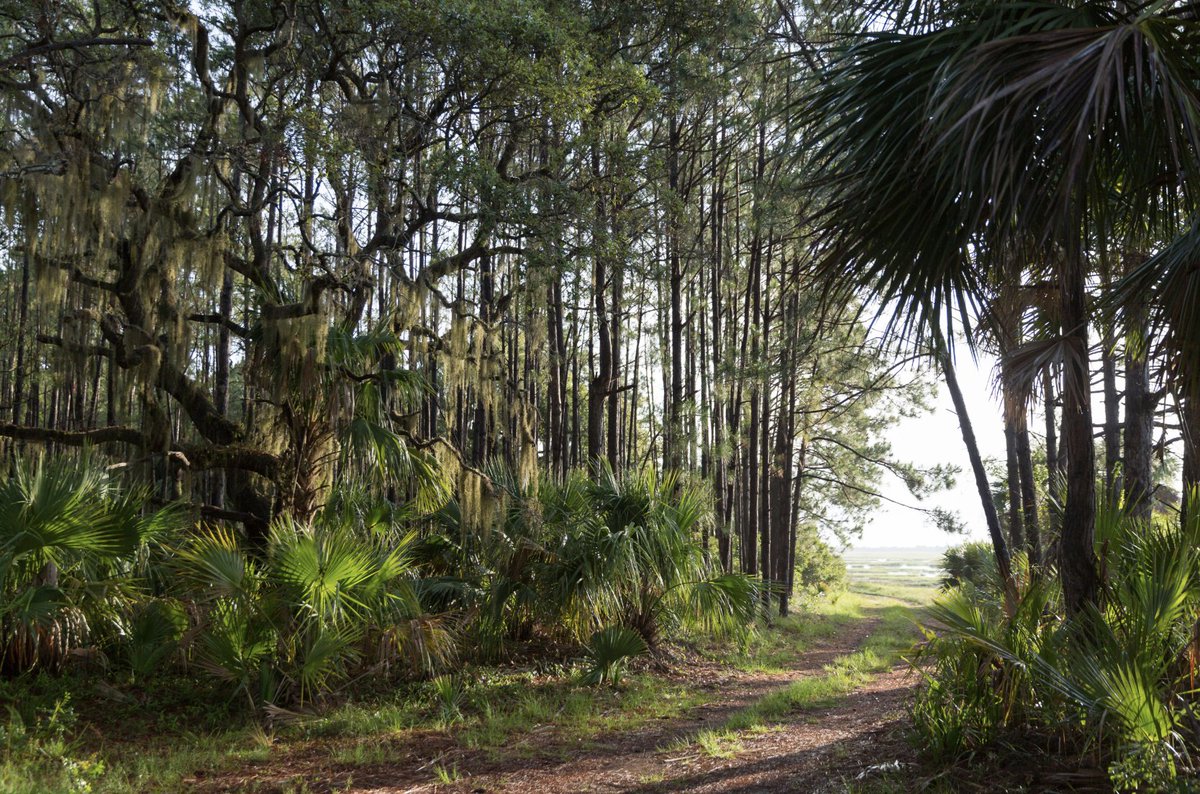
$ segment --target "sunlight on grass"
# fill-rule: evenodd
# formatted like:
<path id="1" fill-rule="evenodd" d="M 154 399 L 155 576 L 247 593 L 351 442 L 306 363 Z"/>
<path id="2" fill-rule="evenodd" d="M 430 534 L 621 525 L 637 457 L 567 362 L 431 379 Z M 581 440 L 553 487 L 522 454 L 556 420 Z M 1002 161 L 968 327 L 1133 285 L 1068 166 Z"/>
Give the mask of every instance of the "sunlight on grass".
<path id="1" fill-rule="evenodd" d="M 149 728 L 130 740 L 89 744 L 92 737 L 27 739 L 25 749 L 0 756 L 0 792 L 89 792 L 121 794 L 151 790 L 178 790 L 191 781 L 258 766 L 310 746 L 338 765 L 361 767 L 387 763 L 401 746 L 411 745 L 432 731 L 451 735 L 458 747 L 503 757 L 525 757 L 554 752 L 557 746 L 584 747 L 606 735 L 629 733 L 682 716 L 721 695 L 719 691 L 697 687 L 694 682 L 643 672 L 629 674 L 620 688 L 580 686 L 574 669 L 568 665 L 546 674 L 478 668 L 457 673 L 453 710 L 446 708 L 445 688 L 430 682 L 409 684 L 330 709 L 319 716 L 286 716 L 267 729 L 251 721 L 213 721 L 194 733 L 182 725 Z M 835 660 L 818 675 L 797 680 L 733 714 L 721 725 L 686 738 L 663 750 L 725 759 L 742 751 L 744 739 L 770 731 L 790 712 L 830 704 L 889 667 L 913 639 L 912 605 L 926 600 L 906 587 L 881 587 L 886 596 L 850 591 L 812 601 L 800 613 L 761 628 L 738 646 L 711 642 L 697 645 L 702 653 L 744 671 L 772 674 L 793 669 L 805 651 L 834 639 L 859 621 L 877 620 L 873 633 L 860 648 Z M 433 767 L 431 773 L 440 785 L 461 778 L 457 767 Z"/>
<path id="2" fill-rule="evenodd" d="M 459 771 L 457 765 L 452 765 L 448 768 L 436 763 L 433 767 L 435 777 L 440 784 L 449 785 L 457 782 L 461 780 L 462 776 Z"/>
<path id="3" fill-rule="evenodd" d="M 852 591 L 840 591 L 811 599 L 786 618 L 774 618 L 769 626 L 758 626 L 738 648 L 732 650 L 729 645 L 710 641 L 696 641 L 696 648 L 708 658 L 725 663 L 745 672 L 775 673 L 793 669 L 801 654 L 813 646 L 837 637 L 849 626 L 866 618 L 874 603 L 871 597 Z"/>
<path id="4" fill-rule="evenodd" d="M 697 734 L 695 740 L 697 746 L 704 755 L 714 758 L 731 758 L 744 748 L 736 733 L 729 730 L 706 730 Z"/>
<path id="5" fill-rule="evenodd" d="M 902 596 L 888 599 L 850 592 L 837 603 L 830 605 L 830 612 L 836 617 L 851 621 L 871 613 L 879 619 L 872 633 L 856 651 L 837 658 L 823 669 L 822 674 L 802 678 L 763 697 L 753 704 L 732 714 L 720 728 L 701 731 L 692 738 L 679 741 L 670 750 L 677 751 L 693 743 L 702 754 L 712 757 L 728 757 L 739 751 L 742 737 L 764 732 L 788 715 L 801 710 L 832 706 L 841 698 L 872 680 L 874 676 L 892 668 L 906 651 L 910 649 L 916 636 L 915 611 L 906 601 Z M 758 659 L 772 658 L 773 649 L 768 653 L 759 652 Z"/>

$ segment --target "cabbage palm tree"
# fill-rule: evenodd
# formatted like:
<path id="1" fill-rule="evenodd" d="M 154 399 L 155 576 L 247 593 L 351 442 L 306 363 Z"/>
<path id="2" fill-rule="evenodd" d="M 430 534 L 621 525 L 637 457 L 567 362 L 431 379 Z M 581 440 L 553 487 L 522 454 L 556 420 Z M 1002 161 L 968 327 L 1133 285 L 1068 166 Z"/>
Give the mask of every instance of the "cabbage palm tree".
<path id="1" fill-rule="evenodd" d="M 963 0 L 953 3 L 922 4 L 921 26 L 868 34 L 838 54 L 806 111 L 816 137 L 816 159 L 824 177 L 825 203 L 818 216 L 823 270 L 836 294 L 864 286 L 895 312 L 892 326 L 916 339 L 945 337 L 957 314 L 969 343 L 972 339 L 970 319 L 983 295 L 992 263 L 986 253 L 1032 238 L 1049 264 L 1058 295 L 1064 386 L 1063 441 L 1068 460 L 1066 504 L 1058 562 L 1067 606 L 1075 613 L 1097 598 L 1099 582 L 1094 549 L 1095 471 L 1088 375 L 1088 281 L 1091 260 L 1117 227 L 1151 237 L 1173 234 L 1181 204 L 1190 205 L 1190 181 L 1200 168 L 1200 100 L 1196 96 L 1200 26 L 1182 2 L 1131 3 L 987 2 Z M 1122 185 L 1120 204 L 1112 200 L 1114 184 Z"/>

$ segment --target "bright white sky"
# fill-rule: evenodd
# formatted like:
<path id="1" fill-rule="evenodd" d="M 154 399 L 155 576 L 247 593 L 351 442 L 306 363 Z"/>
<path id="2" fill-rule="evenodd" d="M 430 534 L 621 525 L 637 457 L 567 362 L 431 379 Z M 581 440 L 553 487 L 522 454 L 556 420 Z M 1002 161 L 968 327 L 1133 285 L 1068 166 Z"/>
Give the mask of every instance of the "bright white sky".
<path id="1" fill-rule="evenodd" d="M 946 508 L 958 513 L 969 533 L 965 536 L 949 535 L 936 527 L 925 514 L 885 502 L 865 529 L 862 538 L 853 543 L 854 548 L 881 547 L 948 546 L 970 539 L 986 539 L 987 535 L 981 506 L 955 412 L 947 390 L 942 384 L 931 414 L 902 421 L 888 433 L 896 457 L 919 465 L 954 464 L 960 468 L 954 489 L 933 495 L 920 504 Z M 1005 450 L 1000 404 L 990 387 L 991 357 L 981 357 L 978 363 L 958 344 L 957 373 L 983 458 L 1004 458 Z M 914 504 L 915 500 L 897 479 L 888 475 L 882 484 L 882 494 L 907 504 Z"/>

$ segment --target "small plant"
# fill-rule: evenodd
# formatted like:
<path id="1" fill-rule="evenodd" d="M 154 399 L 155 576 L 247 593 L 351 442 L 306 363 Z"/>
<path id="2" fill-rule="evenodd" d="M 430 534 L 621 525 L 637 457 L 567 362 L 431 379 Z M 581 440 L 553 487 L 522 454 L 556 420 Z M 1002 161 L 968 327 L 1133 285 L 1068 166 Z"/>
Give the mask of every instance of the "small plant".
<path id="1" fill-rule="evenodd" d="M 702 753 L 711 758 L 730 758 L 736 755 L 742 748 L 742 744 L 734 732 L 726 730 L 719 731 L 715 730 L 702 730 L 696 736 L 696 743 Z"/>
<path id="2" fill-rule="evenodd" d="M 630 659 L 648 652 L 648 646 L 644 639 L 632 629 L 622 626 L 612 626 L 594 633 L 588 648 L 591 665 L 584 674 L 582 679 L 585 684 L 594 685 L 605 683 L 617 686 Z"/>
<path id="3" fill-rule="evenodd" d="M 127 662 L 135 678 L 144 679 L 156 671 L 177 648 L 187 626 L 187 617 L 183 606 L 178 602 L 165 599 L 157 599 L 146 602 L 137 609 L 130 624 L 125 644 Z"/>
<path id="4" fill-rule="evenodd" d="M 436 763 L 433 767 L 434 774 L 440 784 L 447 785 L 453 784 L 462 780 L 462 776 L 458 769 L 457 764 L 453 764 L 448 767 Z"/>
<path id="5" fill-rule="evenodd" d="M 324 516 L 305 526 L 282 517 L 273 523 L 264 560 L 248 555 L 233 532 L 216 528 L 201 530 L 177 554 L 180 579 L 203 614 L 196 656 L 203 668 L 235 685 L 251 703 L 293 701 L 303 704 L 318 698 L 347 679 L 363 661 L 368 649 L 383 661 L 404 660 L 420 671 L 440 664 L 451 656 L 454 633 L 424 614 L 414 587 L 415 571 L 409 552 L 413 537 L 363 532 L 336 516 Z"/>
<path id="6" fill-rule="evenodd" d="M 94 756 L 78 757 L 76 744 L 67 738 L 76 721 L 76 715 L 70 704 L 70 694 L 63 694 L 49 710 L 39 710 L 31 720 L 25 720 L 15 708 L 9 707 L 7 724 L 0 726 L 0 779 L 6 774 L 38 783 L 38 787 L 18 790 L 65 790 L 87 794 L 103 776 L 106 768 L 104 762 Z"/>
<path id="7" fill-rule="evenodd" d="M 86 457 L 77 461 L 56 458 L 18 459 L 7 476 L 0 475 L 0 673 L 14 675 L 37 669 L 60 670 L 71 655 L 108 633 L 135 594 L 133 571 L 140 550 L 177 517 L 174 510 L 145 511 L 146 490 L 122 490 L 113 474 L 94 465 Z"/>
<path id="8" fill-rule="evenodd" d="M 464 681 L 460 676 L 444 674 L 431 679 L 430 683 L 441 720 L 448 723 L 454 722 L 463 718 L 462 708 L 466 704 L 467 694 Z"/>

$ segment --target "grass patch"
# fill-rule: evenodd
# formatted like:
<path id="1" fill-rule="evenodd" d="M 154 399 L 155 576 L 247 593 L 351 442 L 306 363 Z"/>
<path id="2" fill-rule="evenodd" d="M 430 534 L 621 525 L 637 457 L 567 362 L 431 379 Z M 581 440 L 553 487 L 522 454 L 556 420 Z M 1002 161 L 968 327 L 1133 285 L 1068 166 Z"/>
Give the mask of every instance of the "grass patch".
<path id="1" fill-rule="evenodd" d="M 831 706 L 841 698 L 869 682 L 878 674 L 892 668 L 904 652 L 911 648 L 916 635 L 914 608 L 906 603 L 887 603 L 877 598 L 850 593 L 838 615 L 862 618 L 869 613 L 879 619 L 875 628 L 860 648 L 837 659 L 825 667 L 822 674 L 800 679 L 763 697 L 753 704 L 732 714 L 720 728 L 700 732 L 691 740 L 705 756 L 725 758 L 735 754 L 741 749 L 741 740 L 747 734 L 756 734 L 768 730 L 788 715 L 800 710 Z M 685 739 L 675 749 L 689 745 Z"/>
<path id="2" fill-rule="evenodd" d="M 839 658 L 825 667 L 822 675 L 803 678 L 764 697 L 754 704 L 732 715 L 726 723 L 727 728 L 740 731 L 772 722 L 794 711 L 831 705 L 839 698 L 867 683 L 878 673 L 891 669 L 903 653 L 912 646 L 915 633 L 913 609 L 905 605 L 887 605 L 878 610 L 879 621 L 875 629 L 858 650 Z"/>
<path id="3" fill-rule="evenodd" d="M 285 757 L 291 752 L 316 748 L 334 763 L 358 767 L 384 763 L 395 756 L 395 747 L 418 742 L 430 731 L 449 732 L 460 747 L 507 755 L 536 752 L 521 745 L 521 736 L 550 731 L 555 740 L 577 745 L 603 733 L 633 730 L 656 721 L 674 718 L 712 698 L 713 693 L 695 689 L 688 683 L 644 673 L 627 675 L 621 688 L 580 686 L 576 672 L 567 668 L 548 675 L 480 668 L 461 672 L 452 693 L 445 681 L 404 686 L 331 709 L 323 715 L 276 725 L 270 733 L 248 718 L 225 714 L 226 728 L 220 730 L 201 720 L 193 733 L 162 714 L 136 712 L 131 705 L 111 704 L 94 692 L 87 705 L 87 720 L 76 713 L 70 691 L 88 691 L 86 680 L 68 677 L 5 684 L 0 701 L 0 793 L 24 794 L 89 791 L 104 794 L 179 790 L 190 777 L 207 777 Z M 177 690 L 186 683 L 175 679 L 157 684 Z M 434 776 L 458 774 L 451 766 Z M 142 693 L 152 703 L 155 695 Z"/>
<path id="4" fill-rule="evenodd" d="M 437 682 L 380 685 L 378 690 L 357 692 L 356 699 L 317 716 L 277 722 L 268 733 L 241 706 L 203 680 L 178 676 L 139 684 L 102 685 L 86 673 L 0 682 L 0 792 L 22 794 L 90 791 L 100 794 L 179 790 L 195 777 L 208 778 L 264 764 L 286 768 L 289 755 L 320 753 L 333 763 L 359 768 L 389 761 L 397 747 L 412 746 L 433 732 L 452 737 L 457 747 L 508 756 L 554 753 L 556 748 L 585 746 L 604 734 L 628 732 L 680 717 L 721 693 L 645 672 L 628 675 L 620 688 L 581 686 L 574 668 L 558 666 L 540 673 L 486 667 L 468 668 Z M 746 671 L 790 670 L 804 650 L 838 635 L 858 621 L 879 618 L 874 634 L 859 650 L 835 661 L 819 676 L 801 680 L 732 715 L 727 723 L 679 745 L 717 758 L 737 753 L 746 737 L 771 729 L 789 711 L 830 703 L 888 667 L 912 638 L 909 606 L 858 592 L 847 592 L 808 603 L 799 614 L 760 629 L 739 647 L 707 642 L 704 653 Z M 459 773 L 450 765 L 430 773 L 439 781 Z"/>
<path id="5" fill-rule="evenodd" d="M 433 768 L 435 777 L 440 784 L 449 785 L 462 780 L 462 776 L 456 765 L 452 765 L 448 768 L 436 763 Z"/>
<path id="6" fill-rule="evenodd" d="M 929 604 L 939 591 L 937 585 L 924 583 L 912 584 L 901 584 L 893 582 L 855 581 L 850 584 L 849 588 L 853 593 L 866 596 L 890 598 L 914 607 L 922 607 Z"/>
<path id="7" fill-rule="evenodd" d="M 731 758 L 743 749 L 740 739 L 736 733 L 730 730 L 708 730 L 702 731 L 696 735 L 695 743 L 704 755 L 714 758 Z"/>
<path id="8" fill-rule="evenodd" d="M 711 641 L 696 642 L 696 648 L 707 657 L 730 665 L 744 672 L 777 673 L 794 669 L 799 656 L 814 645 L 838 637 L 848 627 L 871 617 L 879 602 L 872 593 L 856 592 L 857 588 L 822 595 L 798 606 L 793 614 L 785 618 L 774 618 L 770 625 L 757 627 L 738 648 Z M 879 595 L 891 595 L 881 585 Z M 927 598 L 914 600 L 914 604 L 929 602 Z"/>

